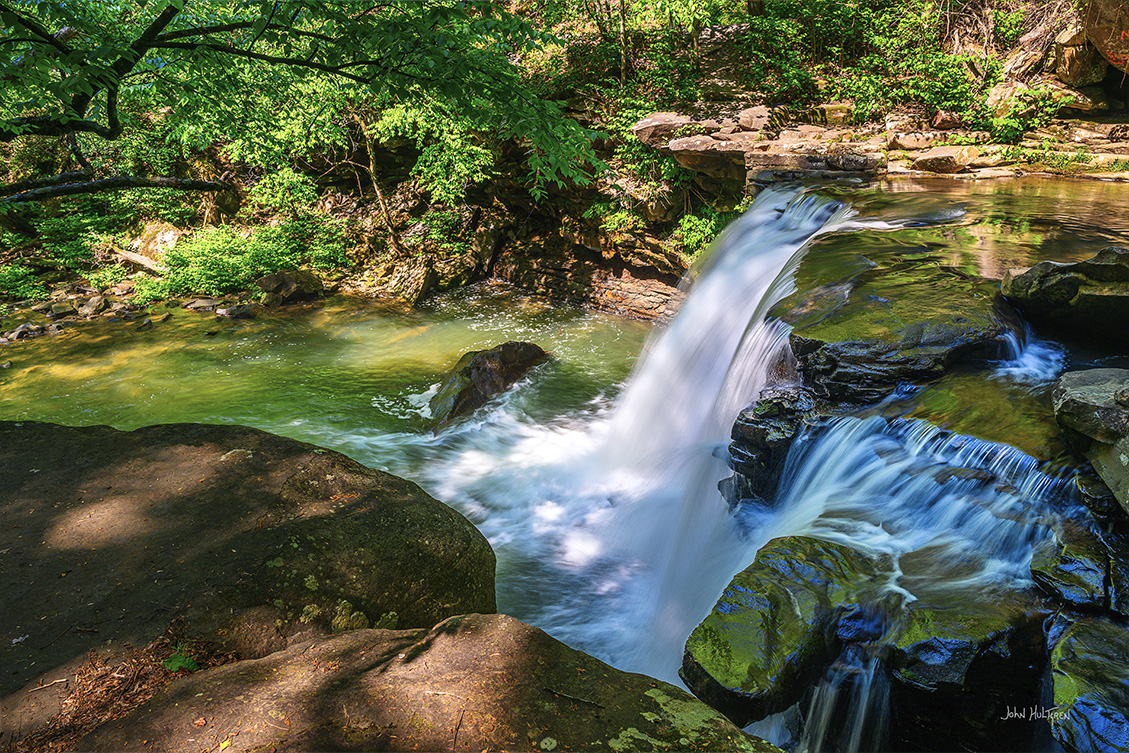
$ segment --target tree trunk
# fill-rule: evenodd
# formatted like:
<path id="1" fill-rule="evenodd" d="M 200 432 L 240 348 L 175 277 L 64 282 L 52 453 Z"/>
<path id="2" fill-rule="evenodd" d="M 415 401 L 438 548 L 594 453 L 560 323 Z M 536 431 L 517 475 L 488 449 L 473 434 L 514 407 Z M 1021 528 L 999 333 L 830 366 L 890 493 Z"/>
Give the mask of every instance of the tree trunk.
<path id="1" fill-rule="evenodd" d="M 619 34 L 621 61 L 621 85 L 625 85 L 627 80 L 628 72 L 628 50 L 626 30 L 626 0 L 619 0 Z"/>
<path id="2" fill-rule="evenodd" d="M 367 123 L 359 114 L 354 114 L 354 119 L 360 127 L 365 143 L 368 160 L 368 169 L 371 183 L 376 194 L 381 213 L 389 238 L 389 243 L 398 256 L 405 256 L 404 252 L 399 243 L 391 217 L 381 188 L 378 181 L 373 142 L 368 130 Z"/>
<path id="3" fill-rule="evenodd" d="M 766 13 L 765 0 L 746 0 L 746 5 L 748 16 L 764 16 Z"/>

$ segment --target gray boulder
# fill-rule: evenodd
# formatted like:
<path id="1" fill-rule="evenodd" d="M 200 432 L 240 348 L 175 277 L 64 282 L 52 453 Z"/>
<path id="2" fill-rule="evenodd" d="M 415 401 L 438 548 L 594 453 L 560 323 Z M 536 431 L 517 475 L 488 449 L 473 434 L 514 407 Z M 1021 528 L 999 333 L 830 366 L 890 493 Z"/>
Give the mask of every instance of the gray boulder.
<path id="1" fill-rule="evenodd" d="M 1129 370 L 1104 368 L 1069 372 L 1060 377 L 1051 391 L 1056 420 L 1066 429 L 1076 448 L 1083 453 L 1123 507 L 1129 511 L 1129 406 L 1124 404 L 1124 392 L 1129 386 Z"/>
<path id="2" fill-rule="evenodd" d="M 1008 270 L 1001 284 L 1003 295 L 1033 322 L 1068 329 L 1076 337 L 1091 333 L 1096 337 L 1123 342 L 1129 340 L 1129 327 L 1109 325 L 1129 320 L 1129 249 L 1118 247 L 1106 247 L 1089 259 L 1074 263 L 1040 262 L 1032 267 Z"/>

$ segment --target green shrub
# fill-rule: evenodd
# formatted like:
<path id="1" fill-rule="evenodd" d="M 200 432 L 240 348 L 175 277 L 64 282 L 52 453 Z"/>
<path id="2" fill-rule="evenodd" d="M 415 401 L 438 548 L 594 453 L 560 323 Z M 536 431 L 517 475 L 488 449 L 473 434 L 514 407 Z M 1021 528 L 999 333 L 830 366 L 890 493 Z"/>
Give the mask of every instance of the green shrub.
<path id="1" fill-rule="evenodd" d="M 103 290 L 113 286 L 129 278 L 130 273 L 126 268 L 119 264 L 112 264 L 84 273 L 83 276 L 90 286 L 98 290 Z"/>
<path id="2" fill-rule="evenodd" d="M 132 296 L 133 301 L 140 305 L 146 305 L 153 302 L 166 299 L 172 295 L 169 283 L 164 279 L 158 279 L 144 273 L 138 273 L 132 277 L 134 285 Z"/>
<path id="3" fill-rule="evenodd" d="M 0 265 L 0 295 L 19 300 L 44 298 L 47 294 L 47 286 L 41 281 L 37 279 L 33 271 L 24 265 L 16 264 Z"/>
<path id="4" fill-rule="evenodd" d="M 254 279 L 268 273 L 309 265 L 323 270 L 348 265 L 343 232 L 339 223 L 311 215 L 273 227 L 266 227 L 245 235 L 226 226 L 209 229 L 178 243 L 165 254 L 167 293 L 179 294 L 198 293 L 217 296 L 246 289 Z"/>

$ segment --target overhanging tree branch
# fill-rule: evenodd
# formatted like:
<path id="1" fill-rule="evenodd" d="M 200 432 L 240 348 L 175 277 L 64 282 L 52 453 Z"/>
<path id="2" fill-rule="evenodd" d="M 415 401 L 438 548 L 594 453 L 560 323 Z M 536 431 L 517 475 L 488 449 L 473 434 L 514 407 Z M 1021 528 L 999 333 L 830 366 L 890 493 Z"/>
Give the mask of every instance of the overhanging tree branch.
<path id="1" fill-rule="evenodd" d="M 0 195 L 11 195 L 20 193 L 30 190 L 88 179 L 92 177 L 92 171 L 87 169 L 72 171 L 63 173 L 45 178 L 26 180 L 8 184 L 0 188 Z"/>
<path id="2" fill-rule="evenodd" d="M 12 204 L 58 197 L 93 193 L 110 190 L 117 190 L 137 188 L 159 188 L 189 191 L 218 191 L 227 190 L 232 187 L 226 183 L 167 177 L 151 177 L 120 176 L 98 180 L 37 188 L 0 198 L 0 204 Z"/>

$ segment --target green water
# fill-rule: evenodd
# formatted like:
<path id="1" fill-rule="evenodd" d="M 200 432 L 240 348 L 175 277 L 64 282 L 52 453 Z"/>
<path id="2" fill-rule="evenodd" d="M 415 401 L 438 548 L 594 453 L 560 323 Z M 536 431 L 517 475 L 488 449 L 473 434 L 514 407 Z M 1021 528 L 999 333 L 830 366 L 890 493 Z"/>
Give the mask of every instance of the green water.
<path id="1" fill-rule="evenodd" d="M 252 320 L 222 320 L 210 314 L 159 306 L 152 311 L 154 322 L 168 310 L 174 317 L 145 332 L 137 329 L 138 321 L 101 321 L 77 324 L 60 334 L 9 344 L 0 355 L 12 365 L 0 371 L 0 419 L 30 419 L 75 425 L 107 424 L 124 430 L 155 423 L 204 422 L 244 424 L 350 452 L 353 434 L 376 435 L 424 430 L 428 392 L 465 351 L 490 347 L 508 340 L 529 340 L 552 352 L 551 360 L 536 369 L 533 388 L 525 391 L 522 408 L 533 421 L 580 410 L 627 377 L 649 330 L 649 325 L 530 298 L 504 286 L 481 286 L 410 311 L 339 296 L 320 305 L 267 312 Z M 8 319 L 0 327 L 7 330 L 19 320 Z"/>

